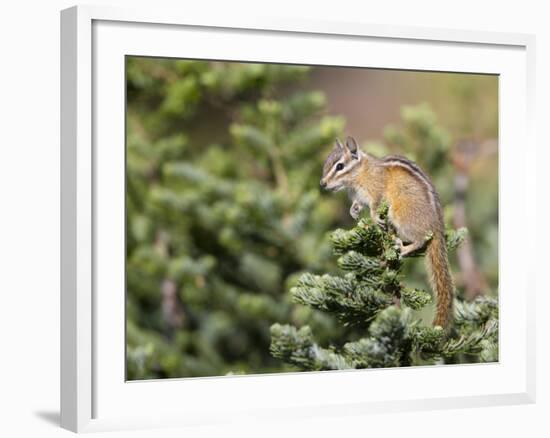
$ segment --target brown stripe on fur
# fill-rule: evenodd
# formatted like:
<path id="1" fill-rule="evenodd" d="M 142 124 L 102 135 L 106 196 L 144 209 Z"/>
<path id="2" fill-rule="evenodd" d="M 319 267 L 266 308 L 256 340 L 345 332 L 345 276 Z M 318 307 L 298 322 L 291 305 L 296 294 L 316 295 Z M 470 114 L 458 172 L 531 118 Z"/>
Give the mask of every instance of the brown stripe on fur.
<path id="1" fill-rule="evenodd" d="M 387 156 L 382 161 L 382 166 L 398 166 L 407 170 L 427 187 L 427 192 L 430 198 L 432 206 L 436 212 L 440 213 L 440 202 L 438 194 L 430 179 L 422 170 L 418 165 L 402 156 Z"/>

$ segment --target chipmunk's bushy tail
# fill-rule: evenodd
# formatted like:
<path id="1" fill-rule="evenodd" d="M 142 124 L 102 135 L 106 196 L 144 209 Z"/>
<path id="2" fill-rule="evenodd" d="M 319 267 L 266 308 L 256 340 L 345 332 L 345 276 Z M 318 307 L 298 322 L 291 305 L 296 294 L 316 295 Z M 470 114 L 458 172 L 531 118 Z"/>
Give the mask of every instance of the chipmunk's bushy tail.
<path id="1" fill-rule="evenodd" d="M 427 268 L 432 289 L 437 298 L 436 315 L 433 324 L 435 326 L 440 326 L 446 329 L 452 322 L 452 318 L 454 290 L 454 286 L 448 260 L 445 237 L 443 232 L 439 231 L 434 234 L 427 248 L 426 255 Z"/>

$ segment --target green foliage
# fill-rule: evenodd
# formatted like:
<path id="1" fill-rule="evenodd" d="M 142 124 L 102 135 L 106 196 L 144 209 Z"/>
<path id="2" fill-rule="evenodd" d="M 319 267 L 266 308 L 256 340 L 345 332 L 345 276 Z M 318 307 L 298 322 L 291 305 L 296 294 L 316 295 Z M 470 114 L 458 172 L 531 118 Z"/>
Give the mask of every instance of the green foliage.
<path id="1" fill-rule="evenodd" d="M 297 366 L 302 369 L 313 370 L 334 370 L 352 368 L 352 363 L 348 363 L 341 355 L 337 354 L 330 350 L 320 348 L 313 340 L 311 330 L 308 326 L 303 327 L 299 330 L 294 327 L 287 325 L 274 324 L 271 328 L 273 339 L 271 346 L 271 350 L 274 355 L 293 365 Z"/>
<path id="2" fill-rule="evenodd" d="M 383 229 L 371 220 L 362 219 L 356 226 L 349 230 L 337 230 L 332 235 L 335 255 L 339 255 L 338 266 L 346 272 L 343 276 L 303 274 L 290 292 L 295 302 L 335 315 L 343 324 L 360 326 L 364 333 L 360 339 L 342 344 L 333 343 L 327 348 L 321 348 L 315 339 L 312 331 L 307 325 L 297 330 L 294 326 L 274 324 L 271 329 L 272 340 L 271 351 L 274 356 L 303 370 L 392 367 L 421 364 L 462 361 L 481 362 L 498 360 L 498 308 L 495 299 L 482 298 L 470 303 L 457 300 L 455 304 L 456 320 L 454 328 L 447 333 L 440 327 L 426 327 L 413 315 L 413 311 L 419 310 L 431 301 L 431 296 L 425 291 L 406 287 L 401 272 L 404 261 L 396 253 L 394 241 L 395 237 L 388 222 Z M 464 236 L 464 231 L 447 233 L 447 245 L 449 250 L 455 248 Z"/>
<path id="3" fill-rule="evenodd" d="M 278 92 L 292 84 L 299 83 L 307 76 L 309 68 L 274 65 L 162 60 L 130 57 L 127 61 L 128 112 L 127 119 L 127 253 L 128 339 L 127 369 L 129 379 L 200 376 L 276 370 L 281 364 L 269 354 L 269 327 L 276 321 L 292 319 L 294 310 L 284 291 L 296 272 L 327 266 L 329 254 L 324 236 L 335 215 L 330 199 L 320 199 L 318 191 L 318 172 L 323 160 L 322 148 L 340 134 L 343 127 L 343 118 L 323 115 L 326 102 L 323 94 L 316 91 Z"/>

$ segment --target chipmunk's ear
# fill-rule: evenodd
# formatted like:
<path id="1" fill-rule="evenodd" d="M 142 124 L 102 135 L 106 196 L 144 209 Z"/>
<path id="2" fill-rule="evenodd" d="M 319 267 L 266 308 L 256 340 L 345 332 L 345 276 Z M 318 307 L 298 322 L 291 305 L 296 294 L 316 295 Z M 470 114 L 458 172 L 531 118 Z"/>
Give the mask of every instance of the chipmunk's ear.
<path id="1" fill-rule="evenodd" d="M 335 144 L 336 148 L 343 150 L 344 148 L 343 144 L 341 142 L 337 137 L 336 140 Z"/>
<path id="2" fill-rule="evenodd" d="M 358 148 L 356 140 L 353 137 L 349 136 L 348 136 L 346 140 L 346 145 L 349 151 L 355 156 L 357 155 L 357 150 Z"/>

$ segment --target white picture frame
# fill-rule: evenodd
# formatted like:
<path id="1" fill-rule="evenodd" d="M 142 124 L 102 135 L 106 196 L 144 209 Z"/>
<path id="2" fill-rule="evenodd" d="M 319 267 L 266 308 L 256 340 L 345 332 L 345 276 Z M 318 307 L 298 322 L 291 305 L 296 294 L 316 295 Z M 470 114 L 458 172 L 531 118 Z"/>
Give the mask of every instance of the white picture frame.
<path id="1" fill-rule="evenodd" d="M 528 171 L 528 156 L 535 156 L 532 129 L 534 101 L 534 36 L 526 35 L 349 23 L 264 19 L 243 16 L 229 21 L 216 15 L 196 16 L 188 11 L 130 10 L 104 7 L 78 6 L 61 12 L 61 426 L 76 432 L 149 427 L 219 424 L 250 419 L 262 421 L 281 416 L 296 418 L 326 415 L 360 415 L 364 413 L 528 403 L 535 401 L 534 268 L 519 256 L 534 248 L 536 230 L 534 206 L 535 176 L 532 167 Z M 124 128 L 124 78 L 120 69 L 126 55 L 137 55 L 358 66 L 403 69 L 474 72 L 499 74 L 499 182 L 500 363 L 443 367 L 245 376 L 134 382 L 124 382 L 124 239 Z M 520 144 L 522 154 L 510 154 Z"/>

